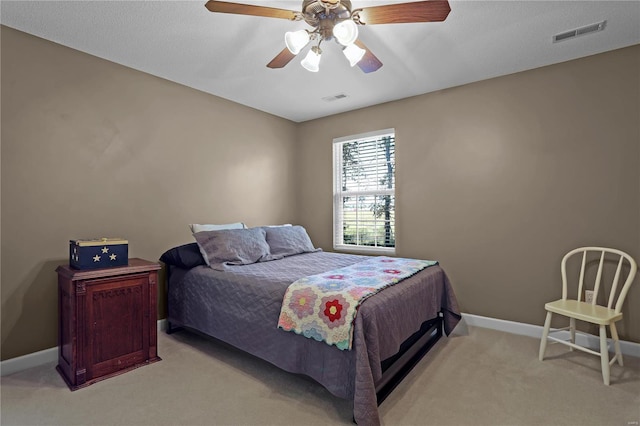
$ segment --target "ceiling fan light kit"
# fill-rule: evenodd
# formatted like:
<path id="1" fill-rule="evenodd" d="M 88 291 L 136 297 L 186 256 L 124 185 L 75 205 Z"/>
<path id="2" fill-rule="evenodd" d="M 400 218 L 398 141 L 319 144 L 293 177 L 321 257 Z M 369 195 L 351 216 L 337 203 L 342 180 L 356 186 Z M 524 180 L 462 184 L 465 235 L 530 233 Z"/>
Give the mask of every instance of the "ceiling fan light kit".
<path id="1" fill-rule="evenodd" d="M 349 61 L 351 67 L 352 67 L 359 63 L 365 55 L 366 50 L 362 49 L 355 44 L 351 44 L 343 48 L 343 53 Z"/>
<path id="2" fill-rule="evenodd" d="M 295 55 L 296 55 L 308 44 L 310 40 L 310 36 L 307 30 L 298 30 L 300 31 L 288 32 L 285 33 L 285 44 L 289 51 Z"/>
<path id="3" fill-rule="evenodd" d="M 211 12 L 247 15 L 285 19 L 296 21 L 302 20 L 315 29 L 309 30 L 290 31 L 285 34 L 285 48 L 266 66 L 270 68 L 283 68 L 313 40 L 318 40 L 318 44 L 312 47 L 300 64 L 306 69 L 318 73 L 321 54 L 320 43 L 334 39 L 343 47 L 343 53 L 352 67 L 358 65 L 365 74 L 376 71 L 382 66 L 382 62 L 358 39 L 359 34 L 358 25 L 423 22 L 444 22 L 450 11 L 448 0 L 430 0 L 370 7 L 352 10 L 351 0 L 302 0 L 302 12 L 214 0 L 209 0 L 205 6 Z"/>
<path id="4" fill-rule="evenodd" d="M 321 57 L 322 50 L 317 46 L 313 46 L 309 51 L 306 56 L 301 62 L 301 65 L 306 69 L 311 72 L 319 72 L 319 65 Z"/>
<path id="5" fill-rule="evenodd" d="M 332 36 L 340 44 L 346 48 L 343 51 L 350 63 L 352 67 L 364 56 L 365 51 L 354 45 L 358 37 L 358 28 L 354 21 L 350 20 L 343 20 L 334 25 L 331 31 Z M 301 63 L 304 68 L 312 72 L 318 72 L 322 52 L 319 47 L 322 40 L 329 40 L 331 36 L 327 35 L 327 24 L 323 28 L 325 33 L 320 33 L 320 36 L 313 34 L 313 38 L 320 38 L 317 46 L 313 46 Z M 297 55 L 310 41 L 312 37 L 307 30 L 302 30 L 298 31 L 285 33 L 285 44 L 289 50 L 293 55 Z M 353 49 L 345 50 L 350 47 Z"/>
<path id="6" fill-rule="evenodd" d="M 337 23 L 333 28 L 333 35 L 338 43 L 344 46 L 348 46 L 354 43 L 358 37 L 358 29 L 356 23 L 352 20 L 344 20 Z"/>

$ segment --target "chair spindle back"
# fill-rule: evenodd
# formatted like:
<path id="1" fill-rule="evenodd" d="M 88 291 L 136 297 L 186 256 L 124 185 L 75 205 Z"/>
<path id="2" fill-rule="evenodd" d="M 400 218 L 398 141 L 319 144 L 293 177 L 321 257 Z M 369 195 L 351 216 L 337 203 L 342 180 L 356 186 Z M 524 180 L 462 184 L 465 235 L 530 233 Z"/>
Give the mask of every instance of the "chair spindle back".
<path id="1" fill-rule="evenodd" d="M 563 284 L 562 297 L 565 301 L 568 297 L 567 261 L 573 256 L 582 252 L 582 259 L 579 276 L 577 301 L 581 301 L 584 287 L 584 281 L 587 262 L 587 256 L 589 252 L 600 252 L 600 258 L 593 289 L 593 300 L 590 302 L 594 305 L 597 304 L 598 296 L 600 290 L 606 254 L 611 254 L 619 256 L 616 271 L 612 283 L 610 293 L 607 304 L 607 308 L 614 309 L 616 313 L 620 313 L 628 291 L 637 271 L 637 265 L 634 259 L 626 253 L 616 249 L 601 247 L 581 247 L 571 251 L 564 256 L 561 265 L 561 269 Z M 629 271 L 626 279 L 616 299 L 616 295 L 622 271 L 625 263 L 629 263 Z"/>

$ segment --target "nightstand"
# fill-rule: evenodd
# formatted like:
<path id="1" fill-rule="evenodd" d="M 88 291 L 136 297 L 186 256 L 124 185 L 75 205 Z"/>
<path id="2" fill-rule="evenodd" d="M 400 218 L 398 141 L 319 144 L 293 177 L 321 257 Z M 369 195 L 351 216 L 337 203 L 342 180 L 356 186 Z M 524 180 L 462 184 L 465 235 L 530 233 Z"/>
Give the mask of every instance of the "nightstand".
<path id="1" fill-rule="evenodd" d="M 55 270 L 58 274 L 59 326 L 58 338 L 59 358 L 57 369 L 72 391 L 141 366 L 161 360 L 157 353 L 157 280 L 160 264 L 132 257 L 127 266 L 88 270 L 76 270 L 67 265 L 60 266 Z"/>

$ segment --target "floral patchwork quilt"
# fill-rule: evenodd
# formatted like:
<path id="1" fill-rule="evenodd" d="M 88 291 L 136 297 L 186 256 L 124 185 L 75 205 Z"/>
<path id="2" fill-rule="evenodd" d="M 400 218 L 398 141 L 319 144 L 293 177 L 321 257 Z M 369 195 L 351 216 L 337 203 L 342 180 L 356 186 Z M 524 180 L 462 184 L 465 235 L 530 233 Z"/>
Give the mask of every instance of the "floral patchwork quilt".
<path id="1" fill-rule="evenodd" d="M 436 261 L 379 256 L 345 267 L 324 273 L 302 278 L 289 285 L 284 297 L 278 323 L 278 328 L 296 333 L 337 347 L 341 350 L 348 350 L 352 349 L 353 326 L 359 305 L 367 298 L 390 286 L 395 284 L 429 266 L 438 265 Z"/>

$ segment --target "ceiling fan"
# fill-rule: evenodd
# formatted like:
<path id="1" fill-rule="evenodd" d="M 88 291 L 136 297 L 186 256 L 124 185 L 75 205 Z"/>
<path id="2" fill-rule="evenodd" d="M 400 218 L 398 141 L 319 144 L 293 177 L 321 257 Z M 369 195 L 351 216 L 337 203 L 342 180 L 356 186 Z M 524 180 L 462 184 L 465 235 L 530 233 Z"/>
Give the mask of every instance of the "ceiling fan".
<path id="1" fill-rule="evenodd" d="M 266 66 L 270 68 L 283 68 L 306 46 L 312 41 L 316 41 L 300 64 L 308 70 L 314 72 L 318 72 L 321 53 L 320 44 L 324 41 L 334 40 L 343 47 L 343 52 L 351 66 L 358 65 L 361 70 L 366 73 L 377 71 L 383 64 L 358 38 L 358 25 L 367 25 L 397 23 L 430 22 L 444 21 L 450 12 L 448 0 L 431 0 L 378 6 L 356 9 L 352 8 L 351 0 L 302 0 L 302 12 L 275 8 L 213 0 L 209 0 L 205 5 L 208 10 L 212 12 L 259 16 L 299 21 L 303 20 L 314 29 L 304 30 L 285 33 L 285 48 Z"/>

